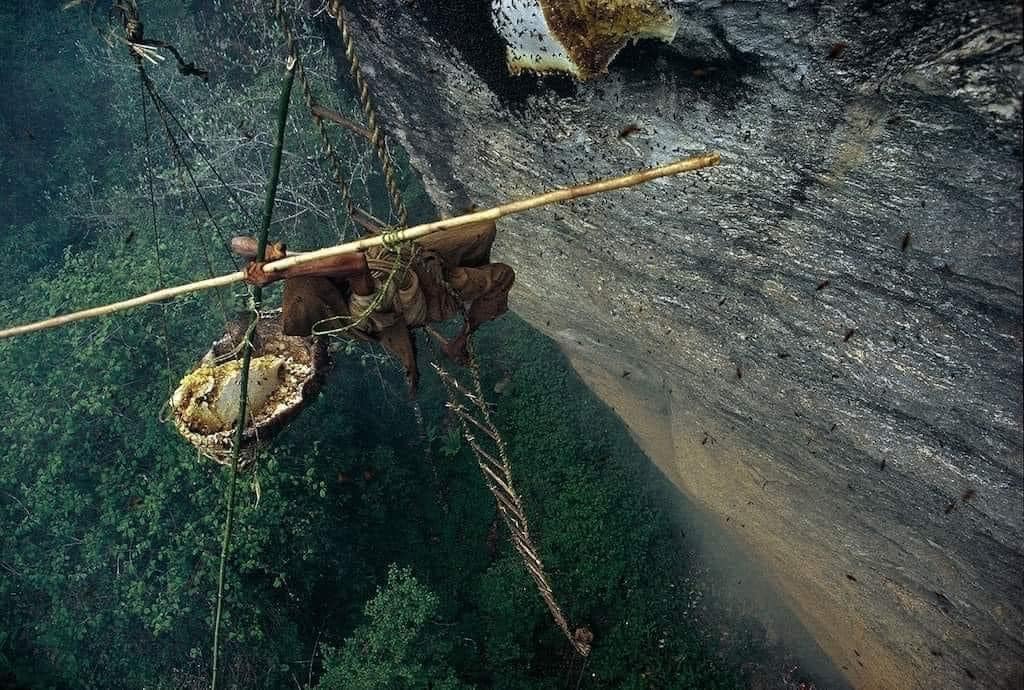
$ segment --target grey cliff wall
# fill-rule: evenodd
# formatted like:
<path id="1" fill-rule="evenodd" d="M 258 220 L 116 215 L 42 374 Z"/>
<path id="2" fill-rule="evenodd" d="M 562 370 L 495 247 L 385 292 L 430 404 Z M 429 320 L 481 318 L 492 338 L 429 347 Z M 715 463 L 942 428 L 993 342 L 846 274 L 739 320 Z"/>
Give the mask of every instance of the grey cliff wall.
<path id="1" fill-rule="evenodd" d="M 518 269 L 513 309 L 558 341 L 608 401 L 631 401 L 623 416 L 681 491 L 727 524 L 771 574 L 820 644 L 856 687 L 1010 687 L 1022 681 L 1022 330 L 1021 5 L 1017 2 L 679 2 L 683 25 L 672 45 L 643 43 L 623 51 L 605 77 L 581 84 L 565 78 L 508 77 L 486 0 L 448 2 L 364 0 L 350 5 L 359 50 L 390 134 L 408 150 L 434 201 L 447 214 L 646 166 L 710 149 L 723 154 L 717 169 L 504 220 L 495 255 Z M 620 130 L 633 123 L 640 131 L 620 139 Z"/>

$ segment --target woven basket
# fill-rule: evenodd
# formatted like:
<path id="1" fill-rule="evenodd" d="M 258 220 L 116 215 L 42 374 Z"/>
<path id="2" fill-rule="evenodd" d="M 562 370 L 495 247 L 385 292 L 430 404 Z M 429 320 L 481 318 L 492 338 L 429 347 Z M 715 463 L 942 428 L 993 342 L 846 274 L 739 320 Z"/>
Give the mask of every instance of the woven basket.
<path id="1" fill-rule="evenodd" d="M 243 433 L 239 468 L 249 468 L 255 459 L 255 444 L 269 440 L 286 426 L 317 394 L 330 364 L 326 345 L 321 339 L 287 336 L 282 333 L 278 315 L 262 315 L 251 339 L 254 347 L 249 375 L 247 420 Z M 192 371 L 184 377 L 170 399 L 171 418 L 178 431 L 205 456 L 225 465 L 231 465 L 231 450 L 236 430 L 240 392 L 241 346 L 246 330 L 246 321 L 236 321 L 228 324 L 222 337 L 217 340 Z"/>

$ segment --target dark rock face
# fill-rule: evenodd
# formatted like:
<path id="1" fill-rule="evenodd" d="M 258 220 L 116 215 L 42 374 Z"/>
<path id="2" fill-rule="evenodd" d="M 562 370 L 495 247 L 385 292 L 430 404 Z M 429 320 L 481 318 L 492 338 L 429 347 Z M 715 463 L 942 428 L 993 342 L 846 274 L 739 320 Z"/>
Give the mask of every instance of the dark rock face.
<path id="1" fill-rule="evenodd" d="M 1022 324 L 1021 5 L 1017 2 L 894 2 L 678 3 L 683 25 L 674 44 L 643 43 L 623 51 L 606 76 L 589 82 L 505 75 L 503 47 L 490 24 L 488 3 L 363 1 L 351 7 L 356 40 L 385 125 L 407 150 L 438 207 L 453 214 L 472 201 L 482 206 L 715 149 L 723 155 L 716 169 L 503 220 L 495 255 L 517 267 L 514 310 L 560 341 L 574 360 L 613 374 L 623 395 L 648 402 L 669 426 L 669 450 L 655 459 L 684 492 L 713 512 L 747 525 L 740 536 L 767 567 L 823 647 L 857 687 L 1019 687 L 1024 651 L 1022 597 Z"/>

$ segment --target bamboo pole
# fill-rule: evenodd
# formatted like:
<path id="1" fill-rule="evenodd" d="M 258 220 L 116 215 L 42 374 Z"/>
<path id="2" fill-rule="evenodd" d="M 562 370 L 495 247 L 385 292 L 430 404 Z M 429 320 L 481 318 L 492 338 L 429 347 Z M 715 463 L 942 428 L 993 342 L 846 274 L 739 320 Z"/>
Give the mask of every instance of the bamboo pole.
<path id="1" fill-rule="evenodd" d="M 404 230 L 365 238 L 355 241 L 289 257 L 266 264 L 263 271 L 274 272 L 320 259 L 358 251 L 382 244 L 384 240 L 397 242 L 422 237 L 435 232 L 449 230 L 484 221 L 492 221 L 534 208 L 634 186 L 659 178 L 697 170 L 716 165 L 721 161 L 718 153 L 709 153 L 618 177 L 573 187 L 564 188 L 468 214 L 414 226 Z M 140 306 L 191 293 L 229 285 L 244 280 L 244 272 L 238 271 L 230 274 L 160 290 L 127 300 L 23 325 L 0 330 L 0 339 L 56 327 L 78 321 L 112 314 Z"/>

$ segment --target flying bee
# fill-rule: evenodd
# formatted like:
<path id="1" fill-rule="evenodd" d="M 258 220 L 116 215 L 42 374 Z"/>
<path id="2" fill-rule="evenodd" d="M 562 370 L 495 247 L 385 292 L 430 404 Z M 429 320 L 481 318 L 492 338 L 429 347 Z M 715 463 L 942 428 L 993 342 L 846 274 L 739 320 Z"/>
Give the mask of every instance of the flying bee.
<path id="1" fill-rule="evenodd" d="M 832 60 L 838 59 L 842 54 L 845 50 L 848 47 L 846 43 L 840 42 L 835 42 L 832 46 L 829 52 L 827 59 Z"/>
<path id="2" fill-rule="evenodd" d="M 642 131 L 638 124 L 632 123 L 627 125 L 620 130 L 618 134 L 618 138 L 623 139 L 628 137 L 636 133 Z"/>

